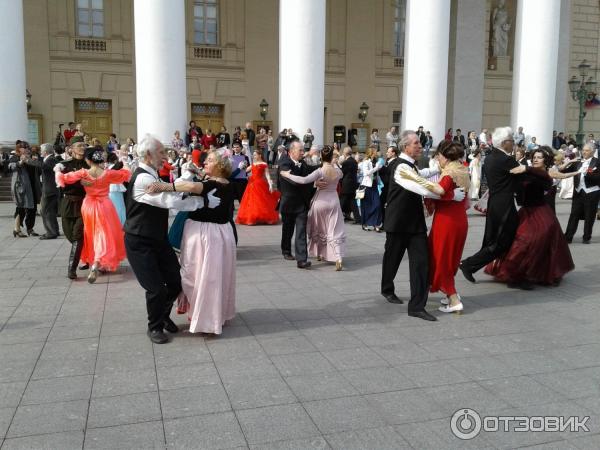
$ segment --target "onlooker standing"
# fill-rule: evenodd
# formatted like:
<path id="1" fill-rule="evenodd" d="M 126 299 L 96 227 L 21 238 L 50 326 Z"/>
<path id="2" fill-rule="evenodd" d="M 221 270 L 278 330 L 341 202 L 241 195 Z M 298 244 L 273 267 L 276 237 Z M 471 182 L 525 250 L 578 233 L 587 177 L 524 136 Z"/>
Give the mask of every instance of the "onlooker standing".
<path id="1" fill-rule="evenodd" d="M 314 136 L 310 128 L 308 128 L 303 138 L 305 152 L 310 150 L 312 146 L 314 140 Z"/>
<path id="2" fill-rule="evenodd" d="M 250 152 L 248 155 L 250 158 L 252 153 L 255 145 L 255 140 L 256 134 L 254 130 L 252 128 L 252 124 L 248 121 L 245 126 L 246 126 L 245 130 L 248 141 L 249 151 Z"/>
<path id="3" fill-rule="evenodd" d="M 359 168 L 362 175 L 361 186 L 364 191 L 364 196 L 361 200 L 361 217 L 362 229 L 367 231 L 369 226 L 377 232 L 381 232 L 382 219 L 381 204 L 377 184 L 378 178 L 377 173 L 382 166 L 377 163 L 376 159 L 376 150 L 370 148 L 365 155 L 365 159 L 359 164 Z"/>
<path id="4" fill-rule="evenodd" d="M 65 138 L 66 144 L 70 144 L 71 137 L 75 136 L 75 135 L 77 131 L 75 127 L 75 123 L 73 122 L 69 122 L 68 125 L 69 128 L 64 130 L 64 134 L 63 132 Z"/>
<path id="5" fill-rule="evenodd" d="M 526 145 L 525 144 L 525 135 L 523 132 L 523 128 L 524 127 L 520 126 L 517 131 L 513 134 L 513 138 L 515 142 L 515 145 L 520 146 Z"/>
<path id="6" fill-rule="evenodd" d="M 275 149 L 274 144 L 275 141 L 272 134 L 272 130 L 270 129 L 267 134 L 267 143 L 268 159 L 265 161 L 270 165 L 271 165 L 275 158 L 274 149 Z"/>
<path id="7" fill-rule="evenodd" d="M 116 134 L 112 133 L 111 132 L 109 139 L 109 140 L 106 145 L 106 152 L 111 153 L 119 149 L 120 145 L 117 141 Z"/>
<path id="8" fill-rule="evenodd" d="M 39 237 L 43 240 L 50 239 L 56 239 L 59 233 L 58 220 L 57 222 L 59 190 L 56 185 L 54 171 L 54 167 L 57 163 L 53 146 L 47 142 L 41 145 L 41 155 L 43 159 L 41 176 L 42 180 L 41 214 L 45 230 L 44 234 Z"/>
<path id="9" fill-rule="evenodd" d="M 211 129 L 208 129 L 206 134 L 201 137 L 200 141 L 202 146 L 204 150 L 208 151 L 212 144 L 212 146 L 216 146 L 217 142 L 216 136 L 213 134 Z"/>
<path id="10" fill-rule="evenodd" d="M 174 136 L 171 142 L 171 146 L 177 153 L 185 145 L 182 139 L 181 139 L 179 130 L 174 131 Z"/>
<path id="11" fill-rule="evenodd" d="M 378 129 L 377 128 L 373 128 L 372 131 L 370 138 L 371 139 L 371 143 L 372 145 L 376 145 L 378 152 L 380 149 L 380 144 L 381 140 L 378 133 Z"/>
<path id="12" fill-rule="evenodd" d="M 227 132 L 227 128 L 224 126 L 222 126 L 220 131 L 218 135 L 217 136 L 217 146 L 220 147 L 229 146 L 231 142 L 229 133 Z"/>
<path id="13" fill-rule="evenodd" d="M 265 128 L 261 127 L 258 134 L 255 139 L 256 144 L 256 148 L 261 154 L 263 162 L 266 162 L 268 165 L 268 141 L 269 137 L 266 132 Z"/>
<path id="14" fill-rule="evenodd" d="M 459 142 L 463 147 L 464 150 L 466 147 L 465 137 L 463 134 L 462 136 L 461 129 L 457 127 L 455 136 L 453 137 L 453 141 Z"/>
<path id="15" fill-rule="evenodd" d="M 393 146 L 398 147 L 398 141 L 399 137 L 397 132 L 397 128 L 394 126 L 390 128 L 390 129 L 386 135 L 387 145 L 388 147 Z"/>
<path id="16" fill-rule="evenodd" d="M 356 159 L 352 157 L 351 153 L 352 151 L 351 147 L 345 147 L 343 150 L 343 161 L 341 166 L 342 174 L 340 201 L 345 220 L 351 220 L 350 215 L 352 212 L 355 225 L 360 223 L 360 212 L 355 198 L 358 185 L 358 163 Z"/>
<path id="17" fill-rule="evenodd" d="M 202 130 L 196 124 L 193 120 L 189 122 L 189 128 L 188 132 L 186 136 L 186 142 L 188 145 L 192 143 L 192 139 L 194 136 L 197 138 L 198 142 L 203 135 L 203 134 Z"/>

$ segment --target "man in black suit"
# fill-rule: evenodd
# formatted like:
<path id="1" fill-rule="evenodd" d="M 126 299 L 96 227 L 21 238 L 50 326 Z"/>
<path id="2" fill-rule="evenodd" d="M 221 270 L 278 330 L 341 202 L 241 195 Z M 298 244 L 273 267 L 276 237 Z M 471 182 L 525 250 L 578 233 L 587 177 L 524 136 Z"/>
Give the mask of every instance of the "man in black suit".
<path id="1" fill-rule="evenodd" d="M 50 239 L 56 239 L 59 233 L 58 221 L 57 220 L 59 191 L 57 187 L 55 179 L 54 168 L 58 161 L 55 157 L 53 145 L 46 143 L 41 145 L 41 149 L 42 165 L 41 170 L 42 186 L 41 209 L 41 214 L 45 230 L 44 234 L 39 237 L 43 240 Z"/>
<path id="2" fill-rule="evenodd" d="M 357 178 L 358 174 L 358 163 L 352 155 L 352 149 L 349 147 L 345 147 L 343 151 L 344 159 L 341 166 L 342 173 L 340 201 L 345 220 L 351 220 L 350 215 L 352 212 L 355 225 L 361 223 L 360 211 L 356 200 L 356 191 L 359 186 Z"/>
<path id="3" fill-rule="evenodd" d="M 306 227 L 309 207 L 313 192 L 312 184 L 298 185 L 280 175 L 281 171 L 291 171 L 292 175 L 305 176 L 319 168 L 318 166 L 309 166 L 303 161 L 304 153 L 303 142 L 293 141 L 290 145 L 287 156 L 279 162 L 278 171 L 278 188 L 281 193 L 279 209 L 282 217 L 282 230 L 281 249 L 285 260 L 292 260 L 296 259 L 298 268 L 304 269 L 310 267 L 311 263 L 308 259 Z M 291 252 L 291 241 L 295 230 L 295 259 Z"/>
<path id="4" fill-rule="evenodd" d="M 408 315 L 430 321 L 437 321 L 436 317 L 428 313 L 425 309 L 428 297 L 429 285 L 429 264 L 427 232 L 423 208 L 422 195 L 433 196 L 424 187 L 403 178 L 400 174 L 403 169 L 413 171 L 426 178 L 438 173 L 437 169 L 418 169 L 416 164 L 422 153 L 422 147 L 418 137 L 414 131 L 406 130 L 400 135 L 399 146 L 401 153 L 394 169 L 394 173 L 390 175 L 384 226 L 386 233 L 386 237 L 382 268 L 381 293 L 389 303 L 404 303 L 395 293 L 394 279 L 405 252 L 408 250 L 411 296 L 408 306 Z M 460 201 L 464 199 L 465 193 L 457 189 L 453 200 Z"/>
<path id="5" fill-rule="evenodd" d="M 465 136 L 461 134 L 461 129 L 457 128 L 456 130 L 456 134 L 453 138 L 453 141 L 458 142 L 464 147 L 462 148 L 466 148 L 466 145 Z"/>
<path id="6" fill-rule="evenodd" d="M 593 157 L 594 151 L 593 147 L 589 142 L 583 146 L 582 153 L 582 160 L 569 167 L 569 172 L 578 171 L 581 173 L 573 178 L 574 186 L 571 211 L 565 233 L 566 240 L 570 243 L 577 229 L 579 220 L 584 219 L 583 243 L 589 245 L 600 198 L 600 162 L 597 158 Z"/>
<path id="7" fill-rule="evenodd" d="M 517 186 L 517 178 L 510 171 L 518 167 L 521 174 L 529 168 L 521 164 L 512 156 L 514 141 L 512 131 L 509 127 L 496 128 L 492 136 L 493 147 L 486 159 L 482 169 L 487 180 L 489 193 L 485 230 L 481 249 L 475 254 L 463 260 L 460 265 L 460 269 L 467 280 L 473 283 L 475 282 L 473 274 L 495 259 L 501 256 L 509 250 L 515 237 L 519 222 L 514 197 Z M 531 284 L 524 283 L 514 287 L 526 289 L 531 289 Z"/>
<path id="8" fill-rule="evenodd" d="M 379 174 L 383 184 L 383 186 L 380 197 L 381 203 L 383 205 L 382 212 L 382 222 L 386 221 L 385 220 L 385 214 L 387 197 L 389 189 L 390 182 L 394 175 L 395 169 L 399 162 L 400 162 L 398 158 L 400 151 L 397 147 L 392 146 L 387 148 L 386 155 L 386 161 L 384 167 L 380 168 Z"/>

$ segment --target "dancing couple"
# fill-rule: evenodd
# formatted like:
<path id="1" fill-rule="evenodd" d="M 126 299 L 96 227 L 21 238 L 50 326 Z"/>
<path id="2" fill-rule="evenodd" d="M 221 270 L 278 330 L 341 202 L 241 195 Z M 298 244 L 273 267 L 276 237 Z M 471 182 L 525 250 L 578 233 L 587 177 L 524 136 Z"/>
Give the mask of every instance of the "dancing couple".
<path id="1" fill-rule="evenodd" d="M 496 128 L 492 136 L 493 147 L 483 167 L 483 171 L 488 181 L 489 196 L 485 229 L 482 247 L 476 254 L 463 260 L 459 267 L 467 280 L 475 283 L 473 274 L 485 266 L 485 272 L 495 277 L 496 280 L 507 283 L 509 287 L 527 290 L 533 289 L 533 284 L 558 285 L 566 273 L 573 270 L 574 266 L 567 242 L 556 217 L 545 198 L 552 189 L 552 177 L 563 178 L 575 176 L 577 172 L 561 175 L 547 172 L 553 163 L 551 149 L 543 146 L 533 152 L 532 167 L 521 165 L 512 155 L 514 143 L 512 131 L 509 127 Z M 518 203 L 522 206 L 518 213 L 515 205 L 515 193 Z"/>
<path id="2" fill-rule="evenodd" d="M 386 237 L 382 268 L 381 294 L 390 302 L 400 304 L 404 303 L 395 293 L 394 279 L 404 254 L 408 250 L 411 295 L 408 307 L 408 315 L 430 321 L 437 321 L 436 317 L 425 310 L 429 290 L 435 291 L 440 290 L 446 294 L 447 298 L 440 309 L 445 312 L 462 311 L 462 303 L 454 285 L 454 279 L 466 237 L 468 226 L 466 216 L 465 193 L 468 189 L 469 181 L 467 170 L 460 161 L 465 152 L 459 144 L 444 141 L 438 146 L 439 159 L 442 175 L 439 183 L 432 183 L 426 179 L 437 174 L 437 169 L 418 169 L 416 165 L 422 153 L 422 147 L 418 136 L 413 130 L 406 130 L 400 135 L 399 146 L 401 153 L 390 177 L 386 201 L 384 225 Z M 436 199 L 436 214 L 428 242 L 423 203 L 423 197 Z"/>

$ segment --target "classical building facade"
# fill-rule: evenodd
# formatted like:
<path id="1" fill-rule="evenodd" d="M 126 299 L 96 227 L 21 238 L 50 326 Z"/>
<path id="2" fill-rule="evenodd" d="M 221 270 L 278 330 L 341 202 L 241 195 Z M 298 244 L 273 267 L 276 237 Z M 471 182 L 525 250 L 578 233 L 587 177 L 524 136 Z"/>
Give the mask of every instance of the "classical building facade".
<path id="1" fill-rule="evenodd" d="M 177 127 L 183 132 L 189 120 L 195 119 L 205 128 L 217 129 L 260 121 L 259 105 L 264 98 L 269 103 L 266 124 L 276 129 L 291 126 L 301 134 L 310 126 L 320 142 L 332 142 L 334 125 L 360 129 L 359 142 L 363 146 L 372 127 L 386 130 L 392 125 L 411 128 L 423 125 L 439 140 L 446 128 L 462 128 L 463 132 L 505 125 L 524 126 L 526 134 L 539 134 L 538 142 L 547 142 L 552 129 L 576 132 L 579 107 L 570 97 L 567 82 L 583 58 L 597 69 L 600 57 L 600 0 L 120 0 L 3 0 L 0 4 L 0 16 L 5 23 L 0 29 L 0 54 L 6 66 L 0 78 L 0 142 L 20 138 L 53 140 L 59 123 L 82 122 L 89 133 L 104 140 L 111 131 L 121 139 L 151 131 L 166 141 Z M 586 118 L 586 132 L 600 134 L 600 110 L 589 109 Z M 25 89 L 31 94 L 28 128 L 23 124 Z M 358 117 L 363 101 L 370 107 L 365 122 Z"/>

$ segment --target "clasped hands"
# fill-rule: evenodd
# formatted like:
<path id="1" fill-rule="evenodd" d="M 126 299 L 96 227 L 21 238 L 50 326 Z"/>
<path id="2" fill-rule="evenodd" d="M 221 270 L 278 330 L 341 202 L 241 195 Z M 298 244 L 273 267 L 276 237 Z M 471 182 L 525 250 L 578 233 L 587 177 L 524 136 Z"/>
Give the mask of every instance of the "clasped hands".
<path id="1" fill-rule="evenodd" d="M 157 181 L 150 184 L 146 187 L 145 192 L 149 194 L 155 193 L 168 192 L 175 192 L 173 189 L 173 183 L 168 183 Z M 206 198 L 208 203 L 208 208 L 213 209 L 219 206 L 221 202 L 220 198 L 215 196 L 216 188 L 214 188 L 206 194 Z"/>

